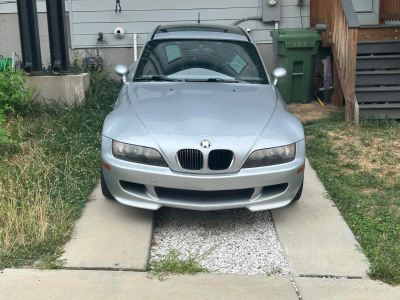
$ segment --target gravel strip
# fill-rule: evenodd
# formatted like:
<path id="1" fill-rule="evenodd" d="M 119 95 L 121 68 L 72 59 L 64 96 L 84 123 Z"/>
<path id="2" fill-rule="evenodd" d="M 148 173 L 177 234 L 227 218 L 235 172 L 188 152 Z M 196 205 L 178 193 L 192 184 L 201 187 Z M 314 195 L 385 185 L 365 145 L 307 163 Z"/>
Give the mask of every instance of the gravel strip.
<path id="1" fill-rule="evenodd" d="M 167 208 L 163 208 L 157 211 L 153 243 L 150 254 L 150 260 L 156 259 L 158 254 L 164 255 L 168 253 L 171 247 L 181 252 L 186 259 L 190 255 L 200 255 L 210 252 L 200 264 L 212 271 L 223 273 L 258 275 L 281 274 L 288 274 L 289 270 L 280 244 L 277 237 L 269 211 L 251 212 L 246 209 L 241 209 L 207 212 L 193 211 Z"/>

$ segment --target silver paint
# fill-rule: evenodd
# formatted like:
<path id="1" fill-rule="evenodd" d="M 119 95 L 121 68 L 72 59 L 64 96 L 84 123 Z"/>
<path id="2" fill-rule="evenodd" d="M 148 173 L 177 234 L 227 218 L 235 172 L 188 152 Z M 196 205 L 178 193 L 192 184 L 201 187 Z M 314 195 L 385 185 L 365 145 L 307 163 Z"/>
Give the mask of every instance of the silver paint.
<path id="1" fill-rule="evenodd" d="M 253 211 L 276 208 L 289 204 L 295 196 L 303 179 L 303 172 L 297 175 L 297 170 L 305 164 L 305 151 L 304 132 L 300 121 L 289 112 L 277 88 L 273 85 L 237 83 L 193 82 L 130 82 L 136 65 L 131 65 L 129 79 L 122 88 L 114 109 L 106 118 L 103 129 L 102 150 L 102 160 L 110 166 L 111 170 L 103 169 L 105 180 L 109 189 L 117 201 L 124 204 L 149 209 L 157 209 L 162 206 L 169 206 L 189 209 L 208 210 L 245 207 Z M 155 186 L 183 189 L 202 190 L 220 190 L 256 188 L 251 200 L 241 201 L 223 201 L 211 199 L 205 203 L 190 200 L 182 202 L 171 199 L 158 199 L 154 190 Z M 207 167 L 199 171 L 190 171 L 181 169 L 174 155 L 181 149 L 197 149 L 203 152 L 206 165 L 209 152 L 215 149 L 231 149 L 235 154 L 235 158 L 230 168 L 224 171 L 212 172 Z M 170 168 L 143 165 L 124 161 L 114 158 L 111 149 L 112 139 L 126 143 L 149 147 L 159 150 Z M 296 159 L 289 163 L 273 166 L 248 169 L 241 169 L 249 155 L 255 150 L 286 145 L 296 143 Z M 282 183 L 289 183 L 288 188 L 281 195 L 262 195 L 262 187 Z M 146 190 L 133 193 L 123 190 L 119 184 L 120 180 L 128 181 L 145 185 Z M 228 37 L 223 34 L 200 32 L 188 32 L 182 35 L 193 38 L 225 38 L 233 39 L 232 34 Z M 206 139 L 212 141 L 212 148 L 202 148 L 198 142 Z M 176 34 L 164 34 L 162 38 L 176 38 Z M 243 40 L 243 36 L 234 35 L 239 40 Z"/>

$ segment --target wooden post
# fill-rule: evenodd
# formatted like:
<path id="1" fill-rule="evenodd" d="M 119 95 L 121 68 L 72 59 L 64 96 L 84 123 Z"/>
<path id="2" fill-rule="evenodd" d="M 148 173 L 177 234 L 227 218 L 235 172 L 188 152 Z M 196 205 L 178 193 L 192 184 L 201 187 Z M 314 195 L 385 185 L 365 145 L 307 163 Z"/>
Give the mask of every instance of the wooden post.
<path id="1" fill-rule="evenodd" d="M 355 93 L 356 75 L 356 68 L 357 50 L 358 32 L 358 28 L 354 29 L 349 29 L 348 34 L 347 47 L 348 45 L 347 54 L 347 64 L 345 78 L 346 81 L 345 84 L 347 91 L 348 98 L 346 102 L 346 120 L 350 122 L 354 122 L 358 123 L 358 117 L 356 120 L 355 117 L 358 113 L 357 107 L 356 105 L 357 101 Z"/>
<path id="2" fill-rule="evenodd" d="M 332 60 L 333 76 L 333 91 L 331 101 L 332 106 L 341 107 L 343 106 L 343 93 L 339 76 L 338 71 L 335 60 Z"/>

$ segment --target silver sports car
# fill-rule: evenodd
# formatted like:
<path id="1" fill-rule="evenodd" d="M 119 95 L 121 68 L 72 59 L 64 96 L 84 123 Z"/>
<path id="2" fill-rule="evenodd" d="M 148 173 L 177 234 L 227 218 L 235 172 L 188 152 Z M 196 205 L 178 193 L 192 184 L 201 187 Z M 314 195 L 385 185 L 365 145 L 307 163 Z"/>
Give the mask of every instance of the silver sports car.
<path id="1" fill-rule="evenodd" d="M 282 207 L 300 198 L 304 179 L 305 155 L 304 131 L 299 120 L 289 112 L 275 84 L 287 72 L 281 68 L 273 71 L 271 81 L 254 43 L 250 36 L 239 27 L 200 25 L 158 26 L 149 36 L 138 61 L 128 67 L 121 65 L 116 66 L 116 73 L 122 76 L 124 83 L 113 110 L 106 118 L 104 123 L 101 149 L 102 168 L 101 187 L 104 195 L 126 205 L 155 210 L 163 206 L 197 210 L 216 210 L 245 207 L 252 211 L 257 211 Z"/>

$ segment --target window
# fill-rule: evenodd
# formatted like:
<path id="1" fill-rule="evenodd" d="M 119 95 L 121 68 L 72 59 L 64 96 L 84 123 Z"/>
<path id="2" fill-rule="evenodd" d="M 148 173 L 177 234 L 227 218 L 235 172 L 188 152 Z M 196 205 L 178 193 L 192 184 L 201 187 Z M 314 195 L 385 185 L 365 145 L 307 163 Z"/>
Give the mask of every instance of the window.
<path id="1" fill-rule="evenodd" d="M 148 43 L 144 49 L 135 74 L 134 78 L 145 78 L 155 76 L 167 77 L 172 79 L 189 80 L 201 80 L 217 79 L 246 81 L 251 83 L 268 84 L 268 80 L 266 75 L 265 70 L 255 46 L 248 42 L 219 40 L 192 40 L 184 39 L 182 40 L 154 40 Z"/>

